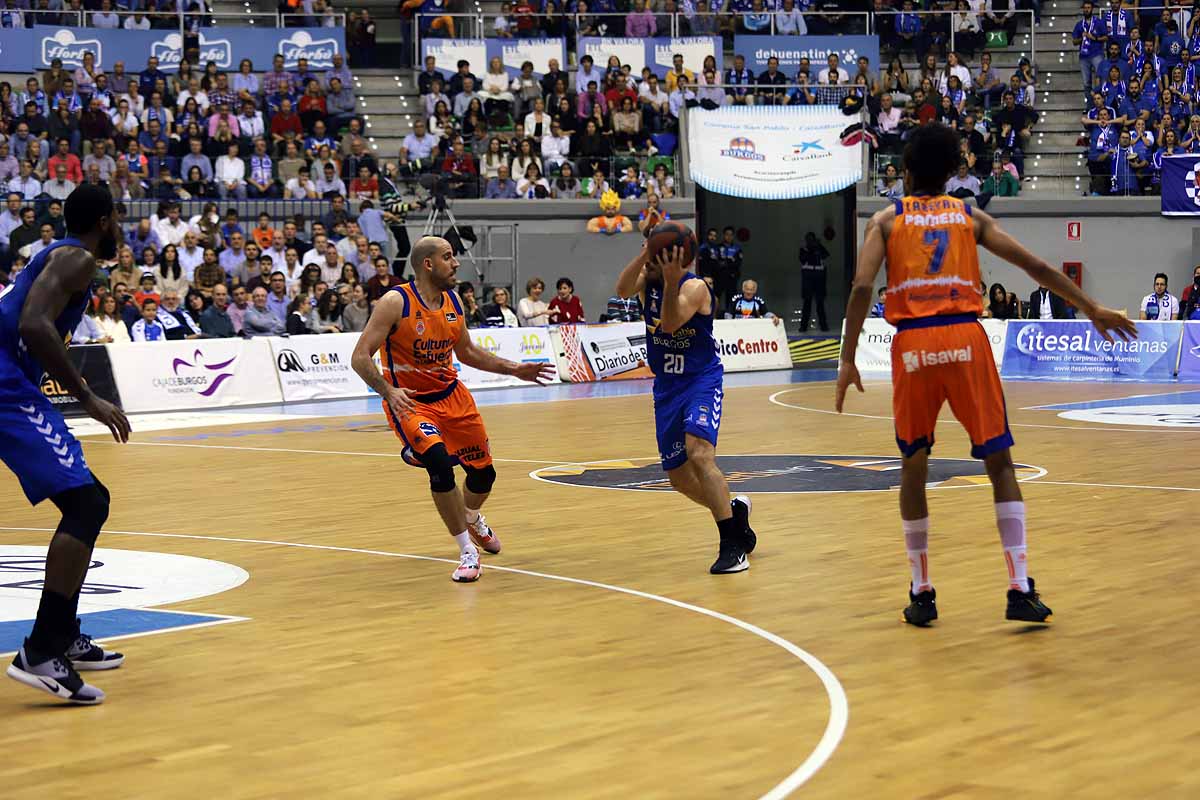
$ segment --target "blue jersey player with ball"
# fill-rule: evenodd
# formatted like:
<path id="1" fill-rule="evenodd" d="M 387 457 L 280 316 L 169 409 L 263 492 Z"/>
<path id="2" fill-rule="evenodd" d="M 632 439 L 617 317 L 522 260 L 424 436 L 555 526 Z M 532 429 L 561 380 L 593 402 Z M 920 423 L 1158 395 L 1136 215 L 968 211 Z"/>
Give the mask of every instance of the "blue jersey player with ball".
<path id="1" fill-rule="evenodd" d="M 705 282 L 690 270 L 697 249 L 694 234 L 680 223 L 666 222 L 651 230 L 641 252 L 622 270 L 615 291 L 624 300 L 640 294 L 645 311 L 648 365 L 655 376 L 653 390 L 657 440 L 662 466 L 675 490 L 711 511 L 720 533 L 719 556 L 709 569 L 714 575 L 746 571 L 749 567 L 748 557 L 757 540 L 749 525 L 751 499 L 742 495 L 731 500 L 727 481 L 716 463 L 716 447 L 723 407 L 723 370 L 712 329 L 717 300 Z"/>

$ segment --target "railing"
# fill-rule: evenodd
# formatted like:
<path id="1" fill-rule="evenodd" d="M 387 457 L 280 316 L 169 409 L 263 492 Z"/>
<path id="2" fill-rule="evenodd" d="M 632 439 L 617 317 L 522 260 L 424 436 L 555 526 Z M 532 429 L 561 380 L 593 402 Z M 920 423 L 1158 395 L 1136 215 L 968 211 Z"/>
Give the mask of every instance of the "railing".
<path id="1" fill-rule="evenodd" d="M 311 15 L 300 13 L 285 13 L 277 14 L 278 20 L 276 27 L 320 27 L 345 28 L 347 16 L 345 13 L 337 13 L 327 12 L 323 15 Z M 291 22 L 299 23 L 295 25 L 289 24 Z"/>
<path id="2" fill-rule="evenodd" d="M 118 28 L 123 30 L 127 20 L 139 14 L 150 23 L 150 29 L 157 30 L 207 28 L 255 26 L 273 28 L 297 27 L 288 23 L 310 21 L 314 23 L 311 27 L 345 28 L 346 13 L 328 13 L 320 16 L 294 13 L 254 12 L 248 8 L 243 12 L 169 12 L 147 11 L 138 12 L 113 9 L 110 13 L 118 19 Z M 94 17 L 107 12 L 99 11 L 83 11 L 19 10 L 27 25 L 32 17 L 32 24 L 95 28 Z"/>
<path id="3" fill-rule="evenodd" d="M 84 12 L 67 10 L 54 11 L 50 10 L 39 10 L 11 9 L 11 11 L 21 14 L 23 18 L 24 28 L 33 25 L 71 25 L 78 27 L 83 25 L 82 21 Z"/>
<path id="4" fill-rule="evenodd" d="M 318 221 L 332 208 L 329 200 L 288 200 L 277 198 L 245 199 L 194 198 L 174 201 L 181 205 L 181 219 L 186 221 L 203 212 L 204 207 L 210 204 L 217 205 L 223 214 L 224 210 L 231 208 L 237 209 L 242 226 L 248 236 L 256 223 L 258 214 L 265 212 L 270 214 L 274 224 L 281 224 L 283 220 L 293 220 L 297 217 L 301 218 L 298 227 L 301 232 L 308 232 L 308 222 Z M 148 199 L 125 201 L 128 219 L 135 220 L 145 219 L 156 213 L 161 201 Z M 356 202 L 349 202 L 347 207 L 356 206 Z"/>
<path id="5" fill-rule="evenodd" d="M 1016 9 L 1008 12 L 1019 19 L 1028 15 L 1029 58 L 1032 64 L 1036 65 L 1037 59 L 1035 13 L 1031 10 Z M 943 16 L 950 16 L 974 13 L 970 11 L 943 10 L 941 11 L 920 11 L 906 12 L 888 11 L 874 12 L 881 15 L 888 14 L 894 17 L 904 13 L 910 13 L 921 18 Z M 957 38 L 959 34 L 954 24 L 955 19 L 951 19 L 949 27 L 949 51 L 957 51 Z M 975 13 L 976 18 L 980 27 L 979 36 L 984 37 L 983 19 L 985 15 Z M 986 50 L 981 39 L 979 51 Z M 918 59 L 924 53 L 917 53 Z"/>

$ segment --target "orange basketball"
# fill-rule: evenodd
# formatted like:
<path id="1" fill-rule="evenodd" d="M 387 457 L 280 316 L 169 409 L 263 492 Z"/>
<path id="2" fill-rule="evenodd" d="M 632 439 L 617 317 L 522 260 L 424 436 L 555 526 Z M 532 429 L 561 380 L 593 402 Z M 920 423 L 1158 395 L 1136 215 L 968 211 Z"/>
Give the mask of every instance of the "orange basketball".
<path id="1" fill-rule="evenodd" d="M 669 250 L 674 247 L 681 247 L 684 251 L 684 267 L 694 260 L 698 247 L 698 242 L 694 233 L 687 226 L 675 221 L 668 221 L 658 225 L 651 229 L 647 238 L 647 249 L 648 257 L 652 262 L 662 250 Z"/>

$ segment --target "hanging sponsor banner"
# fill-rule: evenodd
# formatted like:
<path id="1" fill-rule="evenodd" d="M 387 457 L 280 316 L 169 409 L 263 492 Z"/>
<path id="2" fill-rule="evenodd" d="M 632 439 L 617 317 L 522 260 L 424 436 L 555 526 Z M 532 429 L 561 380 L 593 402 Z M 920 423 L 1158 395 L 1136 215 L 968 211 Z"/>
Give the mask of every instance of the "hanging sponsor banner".
<path id="1" fill-rule="evenodd" d="M 285 402 L 331 398 L 345 398 L 367 396 L 374 393 L 351 368 L 351 357 L 359 337 L 358 333 L 346 333 L 269 339 L 275 370 Z"/>
<path id="2" fill-rule="evenodd" d="M 721 39 L 717 37 L 638 38 L 616 37 L 581 37 L 580 42 L 580 55 L 591 55 L 597 68 L 603 70 L 610 56 L 616 55 L 622 65 L 630 65 L 633 75 L 639 75 L 644 67 L 648 67 L 662 78 L 673 65 L 673 56 L 678 53 L 683 56 L 685 68 L 697 74 L 702 68 L 705 57 L 712 55 L 720 64 L 722 58 Z"/>
<path id="3" fill-rule="evenodd" d="M 123 60 L 133 75 L 140 70 L 150 56 L 158 57 L 160 70 L 177 71 L 183 55 L 183 38 L 178 31 L 152 30 L 146 31 L 48 26 L 35 26 L 29 31 L 0 31 L 0 70 L 24 70 L 46 67 L 57 57 L 69 71 L 81 65 L 84 52 L 94 53 L 97 69 L 110 70 L 114 61 Z M 267 68 L 273 54 L 283 54 L 286 69 L 295 69 L 301 58 L 307 59 L 310 70 L 323 70 L 332 67 L 332 56 L 345 53 L 344 30 L 329 28 L 206 28 L 199 32 L 200 63 L 215 62 L 220 70 L 233 70 L 244 57 L 250 59 L 258 70 Z"/>
<path id="4" fill-rule="evenodd" d="M 565 39 L 535 39 L 487 40 L 487 56 L 489 60 L 495 56 L 499 56 L 509 76 L 514 77 L 520 74 L 521 65 L 527 61 L 533 64 L 533 73 L 539 77 L 549 71 L 549 60 L 556 59 L 561 70 L 567 65 Z"/>
<path id="5" fill-rule="evenodd" d="M 271 345 L 265 338 L 249 339 L 209 339 L 118 344 L 105 345 L 125 412 L 135 412 L 218 407 L 282 402 L 283 398 L 273 362 Z"/>
<path id="6" fill-rule="evenodd" d="M 1184 322 L 1183 327 L 1182 343 L 1178 371 L 1178 377 L 1181 382 L 1200 382 L 1200 322 Z"/>
<path id="7" fill-rule="evenodd" d="M 594 325 L 563 325 L 553 329 L 561 342 L 560 352 L 562 357 L 560 372 L 565 372 L 565 378 L 572 382 L 586 382 L 654 377 L 646 364 L 646 326 L 640 322 Z"/>
<path id="8" fill-rule="evenodd" d="M 687 123 L 691 174 L 697 184 L 719 194 L 752 199 L 795 199 L 837 192 L 857 182 L 862 176 L 861 144 L 855 139 L 853 144 L 843 144 L 843 138 L 848 126 L 858 119 L 846 117 L 836 106 L 727 106 L 712 110 L 690 109 Z"/>
<path id="9" fill-rule="evenodd" d="M 1200 163 L 1200 154 L 1187 154 L 1162 157 L 1161 206 L 1161 214 L 1176 216 L 1200 215 L 1200 172 L 1197 167 Z"/>
<path id="10" fill-rule="evenodd" d="M 855 364 L 861 373 L 891 373 L 891 355 L 892 341 L 896 333 L 896 328 L 882 318 L 868 318 L 864 323 L 863 328 L 860 334 L 855 356 Z M 979 321 L 990 341 L 993 358 L 997 368 L 1001 367 L 1004 356 L 1007 321 L 1003 320 L 981 319 Z"/>
<path id="11" fill-rule="evenodd" d="M 104 345 L 69 346 L 68 354 L 73 364 L 93 393 L 106 400 L 120 407 L 120 400 L 112 370 L 111 363 Z M 43 374 L 40 386 L 41 391 L 61 413 L 68 417 L 87 416 L 79 401 L 48 374 Z"/>
<path id="12" fill-rule="evenodd" d="M 718 319 L 713 322 L 713 334 L 717 341 L 720 357 L 725 370 L 731 372 L 788 368 L 792 366 L 785 326 L 781 321 L 777 326 L 771 319 L 725 320 Z"/>
<path id="13" fill-rule="evenodd" d="M 485 328 L 469 329 L 468 334 L 477 346 L 501 358 L 520 363 L 545 363 L 557 368 L 554 357 L 554 347 L 547 327 L 525 328 Z M 470 389 L 531 385 L 529 383 L 513 376 L 501 375 L 478 370 L 455 361 L 454 365 L 459 374 L 459 380 Z M 557 374 L 552 382 L 559 381 Z"/>
<path id="14" fill-rule="evenodd" d="M 1171 380 L 1179 359 L 1183 324 L 1179 322 L 1137 322 L 1138 339 L 1128 342 L 1117 340 L 1111 343 L 1102 338 L 1088 320 L 1069 321 L 1013 320 L 1008 322 L 1002 375 L 1007 378 L 1024 378 L 1050 380 L 1079 380 L 1146 381 Z"/>
<path id="15" fill-rule="evenodd" d="M 744 56 L 747 68 L 757 73 L 767 70 L 767 60 L 772 57 L 779 59 L 779 69 L 791 80 L 796 76 L 802 57 L 809 59 L 811 80 L 815 83 L 819 71 L 826 68 L 827 57 L 831 52 L 839 54 L 840 66 L 852 77 L 857 71 L 856 62 L 859 57 L 866 56 L 870 63 L 871 75 L 880 71 L 879 48 L 878 36 L 856 35 L 822 36 L 776 36 L 736 35 L 734 39 L 734 52 Z"/>

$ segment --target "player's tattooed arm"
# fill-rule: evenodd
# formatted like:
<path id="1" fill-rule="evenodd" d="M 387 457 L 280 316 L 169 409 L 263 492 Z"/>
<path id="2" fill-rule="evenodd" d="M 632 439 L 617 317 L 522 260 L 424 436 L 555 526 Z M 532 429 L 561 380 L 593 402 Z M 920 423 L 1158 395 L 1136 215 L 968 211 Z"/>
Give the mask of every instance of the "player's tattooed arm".
<path id="1" fill-rule="evenodd" d="M 383 399 L 397 416 L 403 416 L 414 408 L 410 390 L 392 385 L 380 372 L 375 365 L 373 356 L 381 347 L 402 315 L 403 299 L 398 292 L 389 292 L 377 302 L 357 342 L 351 358 L 351 366 L 363 381 Z"/>

